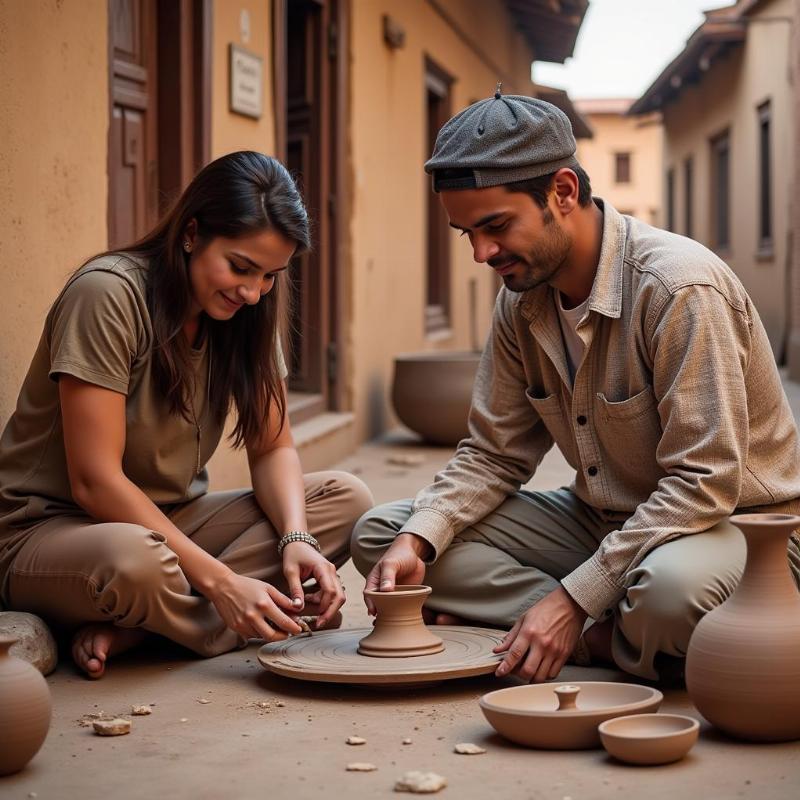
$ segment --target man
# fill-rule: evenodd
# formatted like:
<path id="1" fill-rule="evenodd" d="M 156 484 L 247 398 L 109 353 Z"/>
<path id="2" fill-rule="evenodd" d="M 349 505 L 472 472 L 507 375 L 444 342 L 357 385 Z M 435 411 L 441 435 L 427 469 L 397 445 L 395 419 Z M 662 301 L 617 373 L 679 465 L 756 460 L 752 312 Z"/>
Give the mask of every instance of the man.
<path id="1" fill-rule="evenodd" d="M 797 431 L 762 323 L 740 282 L 723 262 L 700 244 L 623 215 L 591 194 L 589 180 L 575 159 L 575 143 L 567 116 L 543 100 L 496 94 L 461 111 L 441 129 L 427 169 L 453 226 L 469 239 L 477 262 L 489 264 L 504 280 L 475 384 L 467 437 L 434 482 L 415 498 L 378 507 L 363 517 L 355 530 L 351 552 L 370 589 L 391 590 L 395 584 L 427 582 L 434 588 L 430 603 L 438 623 L 466 621 L 512 628 L 497 651 L 505 654 L 496 672 L 538 681 L 554 678 L 566 662 L 612 661 L 630 673 L 652 680 L 679 664 L 698 619 L 730 594 L 742 572 L 745 555 L 743 538 L 727 519 L 736 509 L 800 512 L 800 452 Z M 554 441 L 577 473 L 571 488 L 547 492 L 519 492 Z M 793 540 L 789 554 L 796 579 L 800 573 L 800 550 Z"/>

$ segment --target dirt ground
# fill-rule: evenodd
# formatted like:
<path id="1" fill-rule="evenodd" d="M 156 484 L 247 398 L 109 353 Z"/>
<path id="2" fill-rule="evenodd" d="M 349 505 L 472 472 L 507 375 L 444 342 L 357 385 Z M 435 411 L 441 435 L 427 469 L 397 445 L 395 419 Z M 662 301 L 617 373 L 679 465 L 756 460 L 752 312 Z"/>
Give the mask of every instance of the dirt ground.
<path id="1" fill-rule="evenodd" d="M 408 770 L 435 771 L 449 782 L 438 796 L 474 800 L 495 796 L 510 800 L 603 800 L 636 796 L 654 800 L 678 797 L 783 799 L 800 797 L 800 744 L 756 745 L 730 741 L 703 723 L 699 742 L 684 761 L 664 767 L 629 767 L 613 761 L 603 751 L 549 752 L 519 748 L 496 735 L 483 717 L 476 700 L 487 691 L 516 682 L 492 677 L 455 681 L 416 691 L 379 691 L 301 682 L 270 675 L 258 664 L 256 647 L 204 661 L 167 646 L 118 657 L 100 682 L 87 682 L 64 659 L 49 679 L 55 713 L 50 733 L 41 751 L 21 774 L 0 779 L 0 799 L 77 800 L 147 798 L 261 800 L 399 797 L 392 790 L 395 780 Z M 371 486 L 378 502 L 414 494 L 448 458 L 449 450 L 421 447 L 402 435 L 365 445 L 339 466 L 359 474 Z M 133 717 L 130 735 L 104 739 L 80 723 L 88 715 L 102 712 L 129 715 L 132 705 L 153 704 L 152 715 Z M 370 624 L 360 599 L 362 581 L 350 562 L 342 571 L 350 600 L 345 607 L 345 627 L 356 628 Z M 550 453 L 530 486 L 549 489 L 567 483 L 572 472 L 558 454 Z M 626 679 L 617 671 L 566 667 L 558 681 Z M 666 691 L 662 710 L 699 716 L 683 690 Z M 453 745 L 468 741 L 486 747 L 485 755 L 457 755 Z M 373 763 L 378 769 L 368 773 L 347 772 L 345 766 L 354 761 Z M 423 462 L 412 466 L 389 463 L 394 456 L 422 456 Z M 794 407 L 800 409 L 800 385 L 786 385 Z M 350 746 L 345 741 L 351 734 L 367 739 L 364 745 Z"/>

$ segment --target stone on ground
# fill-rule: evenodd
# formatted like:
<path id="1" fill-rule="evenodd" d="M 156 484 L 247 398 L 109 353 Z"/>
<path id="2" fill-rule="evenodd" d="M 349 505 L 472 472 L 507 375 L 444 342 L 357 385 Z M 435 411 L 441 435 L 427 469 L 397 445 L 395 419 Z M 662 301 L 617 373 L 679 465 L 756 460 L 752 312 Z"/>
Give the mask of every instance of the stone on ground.
<path id="1" fill-rule="evenodd" d="M 93 726 L 96 733 L 101 736 L 116 736 L 129 734 L 131 730 L 131 721 L 120 718 L 106 720 L 94 720 Z"/>
<path id="2" fill-rule="evenodd" d="M 466 754 L 470 755 L 486 753 L 486 749 L 479 746 L 473 743 L 460 743 L 455 745 L 454 752 L 458 754 Z"/>
<path id="3" fill-rule="evenodd" d="M 435 793 L 446 787 L 447 783 L 446 778 L 433 772 L 409 771 L 404 774 L 394 785 L 394 791 L 399 792 L 422 793 Z"/>
<path id="4" fill-rule="evenodd" d="M 369 772 L 377 770 L 377 766 L 371 763 L 367 762 L 353 762 L 346 765 L 346 771 L 363 772 Z"/>
<path id="5" fill-rule="evenodd" d="M 33 665 L 44 675 L 48 675 L 55 669 L 58 659 L 56 643 L 49 629 L 42 619 L 30 613 L 13 611 L 0 612 L 0 635 L 15 636 L 18 640 L 10 649 L 11 654 Z"/>

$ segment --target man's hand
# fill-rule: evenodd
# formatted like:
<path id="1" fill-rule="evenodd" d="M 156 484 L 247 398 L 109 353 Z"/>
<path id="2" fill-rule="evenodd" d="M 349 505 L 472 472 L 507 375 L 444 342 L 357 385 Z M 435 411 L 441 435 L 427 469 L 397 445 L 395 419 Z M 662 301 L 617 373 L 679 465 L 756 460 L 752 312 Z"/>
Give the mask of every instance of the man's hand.
<path id="1" fill-rule="evenodd" d="M 501 677 L 516 669 L 519 676 L 528 681 L 541 682 L 556 677 L 578 642 L 587 614 L 571 597 L 563 587 L 559 586 L 527 611 L 516 623 L 500 644 L 494 649 L 495 653 L 507 653 L 494 674 Z"/>
<path id="2" fill-rule="evenodd" d="M 367 577 L 365 591 L 393 591 L 396 583 L 407 584 L 419 584 L 423 581 L 425 573 L 425 565 L 421 558 L 430 552 L 431 546 L 428 542 L 415 534 L 404 533 L 398 535 L 379 561 L 375 565 Z M 370 614 L 374 615 L 377 611 L 369 597 L 365 595 L 365 602 Z"/>

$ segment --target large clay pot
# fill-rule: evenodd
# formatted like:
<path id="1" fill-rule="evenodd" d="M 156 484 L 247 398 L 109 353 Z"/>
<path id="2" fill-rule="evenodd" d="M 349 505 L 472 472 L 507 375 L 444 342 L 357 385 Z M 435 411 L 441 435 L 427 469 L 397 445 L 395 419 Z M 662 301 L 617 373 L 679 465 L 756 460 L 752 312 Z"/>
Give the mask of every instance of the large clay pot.
<path id="1" fill-rule="evenodd" d="M 735 737 L 756 741 L 782 741 L 800 738 L 800 595 L 788 568 L 787 545 L 789 534 L 800 526 L 800 517 L 781 514 L 746 514 L 733 516 L 730 521 L 742 530 L 747 543 L 747 561 L 741 581 L 728 600 L 703 617 L 692 635 L 687 652 L 686 683 L 689 695 L 703 716 L 721 730 Z"/>
<path id="2" fill-rule="evenodd" d="M 431 352 L 396 356 L 392 396 L 394 409 L 402 423 L 431 443 L 445 445 L 454 445 L 467 436 L 467 424 L 474 380 L 480 356 L 478 352 Z"/>
<path id="3" fill-rule="evenodd" d="M 25 661 L 9 654 L 10 647 L 17 641 L 15 637 L 1 636 L 0 641 L 0 776 L 20 771 L 38 751 L 46 738 L 51 718 L 51 704 L 50 693 L 46 682 L 38 670 Z"/>

